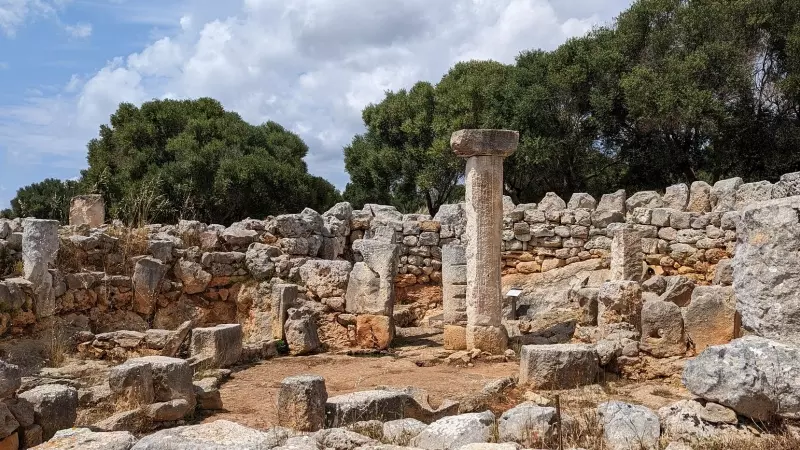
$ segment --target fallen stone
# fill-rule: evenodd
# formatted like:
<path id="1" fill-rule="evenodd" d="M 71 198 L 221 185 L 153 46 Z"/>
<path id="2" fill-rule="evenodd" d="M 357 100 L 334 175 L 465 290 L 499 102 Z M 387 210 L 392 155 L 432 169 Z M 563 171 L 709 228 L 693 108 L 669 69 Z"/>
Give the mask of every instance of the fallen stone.
<path id="1" fill-rule="evenodd" d="M 126 431 L 114 432 L 97 432 L 93 431 L 88 428 L 72 428 L 58 431 L 53 438 L 48 441 L 44 447 L 48 449 L 59 450 L 128 450 L 135 444 L 136 438 L 131 433 Z"/>
<path id="2" fill-rule="evenodd" d="M 552 407 L 542 407 L 530 402 L 525 402 L 503 413 L 498 422 L 498 433 L 500 442 L 517 443 L 527 448 L 532 448 L 550 445 L 557 441 L 558 436 L 556 423 L 557 419 L 556 409 Z M 566 415 L 562 415 L 562 433 L 566 436 L 570 435 L 575 422 L 572 418 Z"/>
<path id="3" fill-rule="evenodd" d="M 195 399 L 194 390 L 192 382 L 193 374 L 193 370 L 187 361 L 180 359 L 161 356 L 146 356 L 148 357 L 137 358 L 132 360 L 151 364 L 153 373 L 153 381 L 155 397 L 155 401 L 160 402 L 164 402 L 181 399 L 186 400 L 189 405 L 189 410 L 195 407 Z"/>
<path id="4" fill-rule="evenodd" d="M 363 349 L 367 349 L 384 350 L 389 348 L 393 339 L 394 329 L 392 322 L 392 318 L 380 315 L 361 314 L 356 317 L 356 342 L 358 346 Z"/>
<path id="5" fill-rule="evenodd" d="M 356 422 L 368 420 L 379 420 L 383 422 L 407 418 L 407 410 L 413 407 L 414 401 L 408 394 L 399 391 L 381 390 L 372 390 L 351 393 L 328 398 L 325 406 L 326 416 L 326 427 L 331 428 L 346 426 Z"/>
<path id="6" fill-rule="evenodd" d="M 148 362 L 135 359 L 131 359 L 119 365 L 112 367 L 109 373 L 108 383 L 111 391 L 124 401 L 127 406 L 133 407 L 150 404 L 154 401 L 155 397 L 153 385 L 153 374 L 152 365 Z"/>
<path id="7" fill-rule="evenodd" d="M 683 400 L 671 405 L 660 408 L 658 412 L 662 425 L 664 437 L 682 442 L 695 443 L 705 440 L 720 439 L 725 437 L 734 439 L 747 437 L 748 432 L 736 426 L 738 421 L 735 412 L 718 404 L 708 402 L 704 405 L 700 402 L 693 400 Z"/>
<path id="8" fill-rule="evenodd" d="M 35 423 L 39 424 L 42 428 L 44 439 L 50 439 L 59 430 L 71 428 L 77 419 L 78 397 L 76 388 L 53 384 L 36 387 L 19 395 L 22 399 L 26 400 L 32 404 L 35 412 Z"/>
<path id="9" fill-rule="evenodd" d="M 411 418 L 401 419 L 385 422 L 383 425 L 383 443 L 401 446 L 407 446 L 417 436 L 426 429 L 427 425 L 419 420 Z"/>
<path id="10" fill-rule="evenodd" d="M 154 421 L 159 422 L 176 421 L 181 419 L 191 411 L 191 407 L 187 401 L 183 399 L 177 399 L 164 402 L 153 403 L 145 407 L 145 414 Z"/>
<path id="11" fill-rule="evenodd" d="M 19 367 L 13 364 L 10 364 L 4 361 L 0 360 L 0 398 L 5 398 L 14 394 L 21 386 L 21 375 Z"/>
<path id="12" fill-rule="evenodd" d="M 301 431 L 318 431 L 324 427 L 326 414 L 326 404 L 328 397 L 324 378 L 313 375 L 299 375 L 285 378 L 281 383 L 278 395 L 278 410 L 282 412 L 279 416 L 279 425 Z"/>
<path id="13" fill-rule="evenodd" d="M 599 372 L 599 361 L 596 353 L 591 346 L 579 344 L 556 344 L 552 345 L 529 345 L 523 346 L 520 355 L 520 371 L 519 382 L 535 389 L 568 389 L 595 383 Z"/>
<path id="14" fill-rule="evenodd" d="M 493 440 L 495 423 L 495 416 L 489 410 L 481 413 L 472 413 L 442 418 L 431 424 L 411 441 L 411 446 L 423 449 L 440 450 L 459 449 L 466 445 L 474 443 L 488 443 Z"/>
<path id="15" fill-rule="evenodd" d="M 343 428 L 334 428 L 321 430 L 314 434 L 314 438 L 321 448 L 327 449 L 342 450 L 360 449 L 372 445 L 378 445 L 377 441 L 371 438 Z"/>
<path id="16" fill-rule="evenodd" d="M 208 361 L 206 368 L 222 368 L 229 367 L 237 363 L 242 353 L 242 328 L 240 324 L 221 324 L 216 326 L 208 328 L 196 328 L 191 331 L 191 339 L 190 352 L 192 357 Z"/>
<path id="17" fill-rule="evenodd" d="M 604 440 L 611 450 L 658 450 L 661 431 L 659 417 L 651 410 L 643 406 L 629 404 L 617 401 L 609 401 L 598 406 L 598 413 L 604 432 Z"/>
<path id="18" fill-rule="evenodd" d="M 289 432 L 280 429 L 261 431 L 250 428 L 225 420 L 218 420 L 213 422 L 205 424 L 185 426 L 162 430 L 144 437 L 133 446 L 131 450 L 226 450 L 230 449 L 245 450 L 259 450 L 272 448 L 281 445 L 289 436 Z"/>
<path id="19" fill-rule="evenodd" d="M 212 377 L 207 377 L 193 383 L 197 404 L 197 408 L 203 410 L 210 410 L 210 411 L 223 409 L 223 405 L 218 387 L 219 383 L 217 379 Z"/>
<path id="20" fill-rule="evenodd" d="M 687 362 L 682 379 L 686 388 L 696 396 L 731 408 L 741 415 L 758 420 L 768 420 L 776 416 L 791 418 L 800 418 L 800 349 L 761 337 L 747 336 L 725 345 L 709 347 L 698 356 Z"/>
<path id="21" fill-rule="evenodd" d="M 610 324 L 625 322 L 634 324 L 638 324 L 640 320 L 642 301 L 641 289 L 638 283 L 631 281 L 609 281 L 602 285 L 598 294 L 598 326 L 606 326 Z"/>

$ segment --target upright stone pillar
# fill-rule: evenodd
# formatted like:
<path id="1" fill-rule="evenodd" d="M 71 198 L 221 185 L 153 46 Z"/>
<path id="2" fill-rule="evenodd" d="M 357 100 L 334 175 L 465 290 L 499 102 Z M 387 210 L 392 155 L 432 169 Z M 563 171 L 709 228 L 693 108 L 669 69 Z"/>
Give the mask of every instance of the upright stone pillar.
<path id="1" fill-rule="evenodd" d="M 69 225 L 88 225 L 93 228 L 101 226 L 105 221 L 105 205 L 102 195 L 96 194 L 84 195 L 73 197 L 71 200 L 69 216 Z"/>
<path id="2" fill-rule="evenodd" d="M 626 224 L 622 224 L 613 230 L 613 237 L 611 246 L 610 277 L 611 280 L 620 281 L 624 280 L 641 282 L 643 274 L 643 264 L 644 256 L 642 248 L 642 237 L 641 232 L 631 225 Z"/>
<path id="3" fill-rule="evenodd" d="M 466 294 L 467 312 L 466 340 L 468 349 L 475 348 L 498 355 L 506 350 L 508 337 L 502 323 L 501 260 L 501 247 L 503 212 L 503 159 L 515 152 L 519 138 L 518 132 L 506 130 L 459 130 L 451 136 L 451 146 L 456 155 L 466 159 L 466 207 L 468 243 L 466 248 L 467 288 Z"/>
<path id="4" fill-rule="evenodd" d="M 58 232 L 59 228 L 59 222 L 54 220 L 25 219 L 23 226 L 22 247 L 24 271 L 24 277 L 33 284 L 34 296 L 34 312 L 38 318 L 51 317 L 55 312 L 55 295 L 52 276 L 49 272 L 50 265 L 55 262 L 59 246 Z"/>
<path id="5" fill-rule="evenodd" d="M 467 282 L 466 255 L 465 246 L 460 244 L 449 244 L 442 247 L 442 280 L 443 302 L 443 338 L 445 350 L 466 350 L 466 333 L 467 313 L 466 298 Z"/>

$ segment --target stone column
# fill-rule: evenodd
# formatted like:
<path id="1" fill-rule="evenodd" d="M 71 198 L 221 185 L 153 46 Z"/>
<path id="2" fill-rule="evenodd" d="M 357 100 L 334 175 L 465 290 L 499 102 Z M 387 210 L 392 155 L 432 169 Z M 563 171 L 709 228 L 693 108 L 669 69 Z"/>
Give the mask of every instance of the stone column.
<path id="1" fill-rule="evenodd" d="M 613 235 L 610 255 L 611 259 L 610 264 L 610 280 L 627 280 L 641 282 L 644 270 L 644 254 L 642 250 L 642 233 L 632 225 L 626 224 L 620 224 L 616 227 L 608 227 Z"/>
<path id="2" fill-rule="evenodd" d="M 55 263 L 56 258 L 59 247 L 59 222 L 54 220 L 30 219 L 25 219 L 23 223 L 22 247 L 24 271 L 24 277 L 33 284 L 34 296 L 34 312 L 38 318 L 51 317 L 55 312 L 55 292 L 53 286 L 53 278 L 49 271 L 50 265 Z"/>
<path id="3" fill-rule="evenodd" d="M 467 277 L 465 246 L 458 244 L 449 244 L 442 247 L 442 284 L 443 300 L 444 348 L 450 350 L 464 350 L 466 346 L 466 331 L 465 326 L 467 322 L 466 301 Z"/>
<path id="4" fill-rule="evenodd" d="M 466 248 L 467 270 L 467 321 L 466 340 L 468 349 L 477 349 L 499 355 L 506 350 L 508 337 L 502 323 L 501 262 L 501 247 L 503 212 L 502 194 L 503 190 L 503 159 L 515 152 L 520 135 L 515 131 L 501 130 L 459 130 L 451 136 L 451 146 L 456 155 L 466 159 L 466 207 L 468 243 Z"/>
<path id="5" fill-rule="evenodd" d="M 69 225 L 89 225 L 92 229 L 101 226 L 105 220 L 105 205 L 102 195 L 96 194 L 91 195 L 84 195 L 73 197 L 71 200 L 69 218 Z"/>

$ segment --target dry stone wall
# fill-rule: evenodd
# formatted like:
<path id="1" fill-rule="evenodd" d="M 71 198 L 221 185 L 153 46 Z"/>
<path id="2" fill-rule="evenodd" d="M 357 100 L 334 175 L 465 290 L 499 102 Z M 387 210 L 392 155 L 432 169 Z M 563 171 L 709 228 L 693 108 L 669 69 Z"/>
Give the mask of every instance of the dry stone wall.
<path id="1" fill-rule="evenodd" d="M 0 274 L 0 334 L 30 333 L 53 316 L 76 328 L 97 334 L 120 330 L 143 332 L 149 329 L 175 330 L 187 320 L 195 327 L 242 323 L 246 341 L 304 335 L 303 352 L 317 351 L 321 345 L 308 330 L 317 322 L 321 341 L 384 346 L 387 340 L 375 336 L 391 335 L 396 312 L 394 291 L 419 286 L 440 287 L 446 297 L 462 301 L 465 280 L 458 276 L 464 261 L 447 261 L 447 254 L 456 255 L 468 242 L 464 204 L 443 205 L 434 218 L 423 214 L 403 214 L 389 206 L 369 204 L 357 211 L 344 202 L 321 214 L 312 210 L 258 220 L 249 218 L 228 227 L 185 220 L 175 225 L 149 225 L 141 229 L 129 229 L 116 222 L 91 229 L 89 225 L 61 227 L 57 231 L 58 257 L 52 257 L 50 241 L 48 222 L 0 219 Z M 515 204 L 504 198 L 502 260 L 504 274 L 545 272 L 584 260 L 609 257 L 614 236 L 621 226 L 638 234 L 645 263 L 657 273 L 686 275 L 700 282 L 712 281 L 717 263 L 733 255 L 741 209 L 754 202 L 800 194 L 800 174 L 787 174 L 777 183 L 744 183 L 739 179 L 723 180 L 712 186 L 702 182 L 669 186 L 663 194 L 648 190 L 628 196 L 623 190 L 604 195 L 598 201 L 587 194 L 576 194 L 566 201 L 549 192 L 538 204 Z M 449 315 L 463 317 L 463 306 L 456 305 Z M 296 295 L 286 295 L 285 285 L 299 286 Z M 443 281 L 443 267 L 452 274 Z M 24 271 L 17 270 L 23 261 L 28 262 Z"/>

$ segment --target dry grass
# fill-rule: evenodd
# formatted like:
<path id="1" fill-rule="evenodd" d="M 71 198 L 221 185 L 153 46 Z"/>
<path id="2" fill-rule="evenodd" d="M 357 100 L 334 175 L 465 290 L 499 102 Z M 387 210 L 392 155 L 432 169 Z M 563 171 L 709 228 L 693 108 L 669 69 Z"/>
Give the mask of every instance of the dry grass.
<path id="1" fill-rule="evenodd" d="M 183 242 L 185 248 L 197 247 L 201 247 L 201 241 L 200 234 L 196 231 L 192 230 L 188 230 L 181 234 L 180 238 Z"/>
<path id="2" fill-rule="evenodd" d="M 56 267 L 63 273 L 77 273 L 83 270 L 82 252 L 73 242 L 68 239 L 61 238 L 56 260 Z"/>
<path id="3" fill-rule="evenodd" d="M 144 228 L 112 228 L 108 230 L 107 234 L 118 239 L 117 246 L 122 255 L 123 266 L 119 271 L 127 275 L 131 275 L 132 270 L 127 263 L 131 257 L 148 254 L 148 231 Z"/>
<path id="4" fill-rule="evenodd" d="M 50 367 L 62 367 L 66 361 L 69 350 L 69 344 L 70 340 L 66 333 L 58 327 L 51 327 L 44 332 L 42 336 L 42 340 L 44 344 L 45 357 Z"/>

